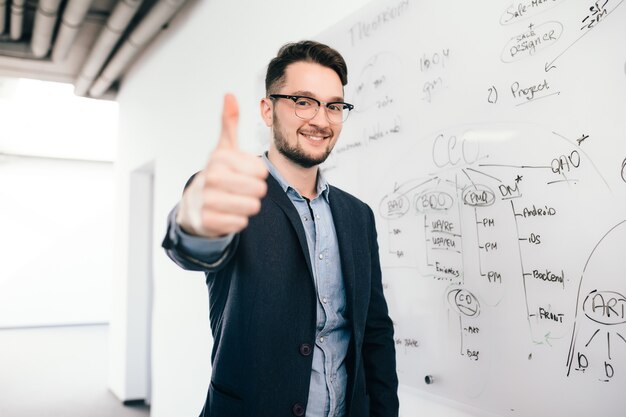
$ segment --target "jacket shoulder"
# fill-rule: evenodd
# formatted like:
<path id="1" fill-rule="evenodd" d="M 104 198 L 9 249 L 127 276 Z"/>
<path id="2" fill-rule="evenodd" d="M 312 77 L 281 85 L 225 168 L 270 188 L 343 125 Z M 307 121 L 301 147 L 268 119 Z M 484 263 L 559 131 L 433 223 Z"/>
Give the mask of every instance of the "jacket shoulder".
<path id="1" fill-rule="evenodd" d="M 351 194 L 337 187 L 330 185 L 330 200 L 332 205 L 332 199 L 337 199 L 342 204 L 348 205 L 352 210 L 357 210 L 364 213 L 372 211 L 368 204 Z"/>

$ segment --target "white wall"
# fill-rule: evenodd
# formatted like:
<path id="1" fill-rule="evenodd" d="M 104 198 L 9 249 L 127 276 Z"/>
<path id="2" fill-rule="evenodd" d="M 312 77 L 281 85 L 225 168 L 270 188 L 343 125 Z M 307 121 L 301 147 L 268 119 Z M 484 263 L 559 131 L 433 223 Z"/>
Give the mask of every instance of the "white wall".
<path id="1" fill-rule="evenodd" d="M 0 160 L 0 255 L 0 327 L 12 327 L 99 323 L 109 322 L 111 265 L 112 261 L 113 167 L 111 163 L 90 162 L 53 159 L 3 156 Z"/>
<path id="2" fill-rule="evenodd" d="M 197 414 L 204 401 L 209 379 L 211 341 L 209 335 L 206 287 L 201 273 L 184 272 L 167 259 L 159 245 L 165 230 L 166 216 L 179 197 L 186 179 L 205 163 L 218 135 L 222 97 L 225 92 L 234 92 L 239 99 L 241 110 L 239 146 L 249 150 L 258 150 L 258 84 L 260 74 L 282 44 L 314 36 L 364 5 L 364 0 L 322 0 L 307 3 L 275 0 L 242 2 L 222 0 L 196 1 L 178 16 L 165 34 L 144 54 L 124 81 L 118 99 L 120 106 L 120 136 L 117 172 L 116 276 L 114 291 L 118 307 L 113 313 L 111 328 L 112 347 L 110 381 L 111 389 L 123 399 L 131 390 L 123 373 L 127 355 L 123 347 L 129 333 L 125 317 L 131 301 L 126 297 L 129 265 L 128 246 L 129 179 L 131 171 L 151 161 L 155 163 L 154 248 L 154 273 L 155 287 L 153 339 L 153 371 L 152 416 L 171 417 Z M 464 417 L 469 415 L 418 398 L 414 393 L 403 393 L 403 416 L 422 415 L 453 417 Z"/>

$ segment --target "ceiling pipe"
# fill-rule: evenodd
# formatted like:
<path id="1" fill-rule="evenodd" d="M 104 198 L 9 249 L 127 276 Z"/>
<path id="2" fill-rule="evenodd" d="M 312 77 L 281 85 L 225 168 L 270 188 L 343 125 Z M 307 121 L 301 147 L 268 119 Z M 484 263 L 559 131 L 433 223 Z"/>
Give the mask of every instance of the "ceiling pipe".
<path id="1" fill-rule="evenodd" d="M 93 46 L 90 54 L 84 64 L 78 77 L 75 82 L 75 89 L 74 93 L 79 96 L 85 96 L 100 72 L 104 64 L 138 10 L 143 0 L 123 0 L 118 3 L 108 19 L 104 28 Z"/>
<path id="2" fill-rule="evenodd" d="M 129 65 L 133 59 L 158 33 L 166 23 L 168 23 L 187 0 L 161 0 L 155 4 L 149 12 L 133 31 L 102 72 L 100 76 L 89 90 L 90 96 L 97 98 L 103 95 L 111 85 L 122 73 Z"/>
<path id="3" fill-rule="evenodd" d="M 7 5 L 6 0 L 0 0 L 0 34 L 4 33 L 5 29 L 5 20 Z"/>
<path id="4" fill-rule="evenodd" d="M 66 58 L 74 42 L 82 24 L 91 6 L 92 0 L 69 0 L 62 17 L 61 24 L 52 53 L 52 59 L 56 62 L 61 61 Z"/>
<path id="5" fill-rule="evenodd" d="M 10 38 L 15 41 L 21 39 L 23 32 L 23 25 L 25 9 L 25 0 L 13 0 L 11 4 Z"/>
<path id="6" fill-rule="evenodd" d="M 61 0 L 40 0 L 35 18 L 34 26 L 31 43 L 31 48 L 34 56 L 38 58 L 43 58 L 48 54 L 52 41 L 53 33 L 57 18 Z"/>

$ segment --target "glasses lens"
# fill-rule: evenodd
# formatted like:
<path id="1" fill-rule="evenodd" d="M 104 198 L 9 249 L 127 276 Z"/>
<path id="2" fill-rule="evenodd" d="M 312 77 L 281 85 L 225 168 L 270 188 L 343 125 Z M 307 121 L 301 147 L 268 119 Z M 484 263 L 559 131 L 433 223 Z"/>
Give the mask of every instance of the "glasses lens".
<path id="1" fill-rule="evenodd" d="M 327 107 L 327 112 L 328 118 L 331 123 L 340 123 L 345 122 L 348 117 L 350 110 L 348 106 L 344 103 L 330 103 Z"/>
<path id="2" fill-rule="evenodd" d="M 331 103 L 326 106 L 326 111 L 328 118 L 328 120 L 332 123 L 339 123 L 343 122 L 343 108 L 344 107 L 339 104 L 335 103 Z"/>
<path id="3" fill-rule="evenodd" d="M 308 98 L 302 97 L 295 100 L 295 115 L 303 119 L 310 119 L 314 117 L 319 109 L 319 104 L 315 101 Z"/>
<path id="4" fill-rule="evenodd" d="M 304 97 L 300 97 L 292 96 L 295 106 L 295 112 L 296 116 L 302 119 L 307 120 L 314 118 L 319 111 L 320 103 L 312 98 Z M 351 106 L 346 103 L 340 102 L 336 102 L 334 103 L 329 103 L 325 105 L 327 118 L 330 123 L 339 124 L 345 121 L 349 115 Z"/>

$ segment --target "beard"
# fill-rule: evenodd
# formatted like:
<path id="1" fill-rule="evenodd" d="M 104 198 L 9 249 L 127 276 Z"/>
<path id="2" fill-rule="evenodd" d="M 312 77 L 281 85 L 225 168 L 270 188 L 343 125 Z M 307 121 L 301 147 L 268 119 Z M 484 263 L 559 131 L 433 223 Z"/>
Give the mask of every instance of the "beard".
<path id="1" fill-rule="evenodd" d="M 329 144 L 326 148 L 323 154 L 316 157 L 308 154 L 302 148 L 299 142 L 292 146 L 288 142 L 283 133 L 279 122 L 275 114 L 273 117 L 273 125 L 274 143 L 278 151 L 289 160 L 302 167 L 309 168 L 319 165 L 327 159 L 333 148 L 330 144 L 330 139 L 324 139 L 329 140 Z M 325 130 L 310 127 L 310 129 L 323 136 L 331 136 L 332 132 Z"/>

